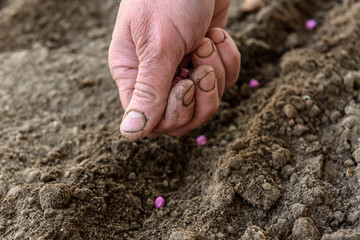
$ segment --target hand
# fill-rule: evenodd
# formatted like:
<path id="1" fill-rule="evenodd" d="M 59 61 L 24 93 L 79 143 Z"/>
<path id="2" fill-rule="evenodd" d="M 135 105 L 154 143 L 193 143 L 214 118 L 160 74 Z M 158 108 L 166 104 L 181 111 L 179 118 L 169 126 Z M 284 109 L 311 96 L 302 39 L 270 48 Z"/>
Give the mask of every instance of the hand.
<path id="1" fill-rule="evenodd" d="M 218 27 L 224 27 L 226 23 L 226 16 L 230 0 L 209 0 L 205 1 L 183 0 L 155 0 L 151 1 L 139 0 L 123 0 L 120 5 L 119 11 L 109 51 L 109 67 L 119 89 L 120 100 L 124 108 L 125 112 L 120 128 L 122 134 L 129 139 L 138 139 L 150 135 L 168 133 L 174 135 L 182 135 L 203 124 L 216 113 L 225 88 L 230 87 L 236 82 L 240 67 L 240 55 L 235 44 L 227 33 Z M 173 77 L 178 66 L 189 57 L 195 69 L 191 76 L 191 80 L 183 80 L 171 87 Z"/>

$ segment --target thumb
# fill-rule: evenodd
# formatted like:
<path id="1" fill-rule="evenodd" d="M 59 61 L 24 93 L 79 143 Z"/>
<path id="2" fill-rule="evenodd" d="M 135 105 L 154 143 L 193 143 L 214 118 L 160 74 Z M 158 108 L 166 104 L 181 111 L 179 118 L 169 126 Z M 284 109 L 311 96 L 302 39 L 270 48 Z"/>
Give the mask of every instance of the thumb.
<path id="1" fill-rule="evenodd" d="M 137 51 L 139 58 L 139 62 L 138 71 L 131 98 L 127 107 L 120 126 L 120 130 L 123 135 L 129 139 L 136 140 L 147 136 L 158 124 L 162 118 L 167 106 L 167 101 L 171 86 L 173 77 L 180 61 L 169 53 L 173 51 L 167 51 L 166 47 L 161 47 L 161 43 L 157 46 L 153 43 L 149 44 L 145 44 L 141 50 Z"/>

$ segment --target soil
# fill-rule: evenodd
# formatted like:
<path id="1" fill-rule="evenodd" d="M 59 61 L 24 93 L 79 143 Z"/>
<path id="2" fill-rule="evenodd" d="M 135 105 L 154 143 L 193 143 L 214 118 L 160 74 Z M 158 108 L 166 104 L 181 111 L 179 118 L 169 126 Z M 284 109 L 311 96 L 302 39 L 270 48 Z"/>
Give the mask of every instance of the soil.
<path id="1" fill-rule="evenodd" d="M 241 0 L 233 1 L 229 17 L 228 30 L 242 53 L 242 69 L 238 83 L 226 93 L 217 115 L 204 126 L 183 137 L 165 136 L 133 142 L 122 137 L 118 131 L 122 112 L 115 83 L 112 81 L 107 65 L 107 52 L 119 2 L 112 0 L 47 1 L 33 0 L 0 0 L 0 239 L 221 239 L 320 239 L 325 240 L 360 239 L 360 40 L 360 0 L 319 1 L 311 0 L 264 0 L 260 9 L 244 13 Z M 159 194 L 167 200 L 163 208 L 155 209 L 154 200 Z M 201 134 L 207 135 L 207 146 L 198 146 L 194 140 Z M 311 18 L 317 19 L 315 30 L 306 30 L 305 21 Z M 261 83 L 258 89 L 248 88 L 248 81 L 254 77 Z"/>

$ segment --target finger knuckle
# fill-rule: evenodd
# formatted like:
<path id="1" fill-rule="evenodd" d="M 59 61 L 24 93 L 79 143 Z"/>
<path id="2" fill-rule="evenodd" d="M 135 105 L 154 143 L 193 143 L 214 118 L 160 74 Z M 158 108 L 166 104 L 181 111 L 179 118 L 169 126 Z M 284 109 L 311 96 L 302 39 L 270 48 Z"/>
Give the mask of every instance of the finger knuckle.
<path id="1" fill-rule="evenodd" d="M 110 73 L 113 78 L 119 87 L 121 86 L 122 82 L 125 82 L 122 80 L 128 80 L 131 75 L 133 74 L 130 72 L 134 70 L 134 68 L 129 67 L 125 66 L 121 66 L 113 63 L 114 62 L 109 62 L 109 67 Z"/>
<path id="2" fill-rule="evenodd" d="M 162 96 L 161 92 L 150 84 L 143 82 L 136 82 L 134 87 L 133 96 L 136 101 L 140 104 L 144 104 L 149 105 L 147 104 L 157 105 L 163 103 L 164 99 L 160 96 Z"/>

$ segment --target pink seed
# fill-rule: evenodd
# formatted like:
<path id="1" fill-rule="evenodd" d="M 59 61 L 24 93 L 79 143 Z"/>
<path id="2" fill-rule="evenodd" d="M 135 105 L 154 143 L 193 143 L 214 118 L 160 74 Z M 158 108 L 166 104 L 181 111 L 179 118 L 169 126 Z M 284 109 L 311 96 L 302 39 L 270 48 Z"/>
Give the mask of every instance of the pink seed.
<path id="1" fill-rule="evenodd" d="M 155 200 L 155 206 L 156 208 L 160 208 L 164 206 L 165 204 L 165 200 L 162 196 L 158 196 Z"/>
<path id="2" fill-rule="evenodd" d="M 258 81 L 255 79 L 250 79 L 249 86 L 251 88 L 255 88 L 259 87 L 260 84 L 259 81 Z"/>
<path id="3" fill-rule="evenodd" d="M 203 135 L 201 135 L 197 137 L 196 140 L 197 144 L 201 146 L 205 146 L 207 142 L 207 138 Z"/>
<path id="4" fill-rule="evenodd" d="M 190 70 L 186 68 L 181 68 L 179 74 L 179 76 L 183 78 L 184 79 L 185 79 L 189 78 L 190 72 Z"/>
<path id="5" fill-rule="evenodd" d="M 306 28 L 309 30 L 312 30 L 316 27 L 317 23 L 314 19 L 309 19 L 308 21 L 307 19 L 305 26 L 306 24 Z"/>
<path id="6" fill-rule="evenodd" d="M 183 77 L 178 76 L 174 77 L 174 78 L 172 82 L 172 86 L 176 85 L 176 83 L 177 83 L 184 78 L 181 78 Z"/>

